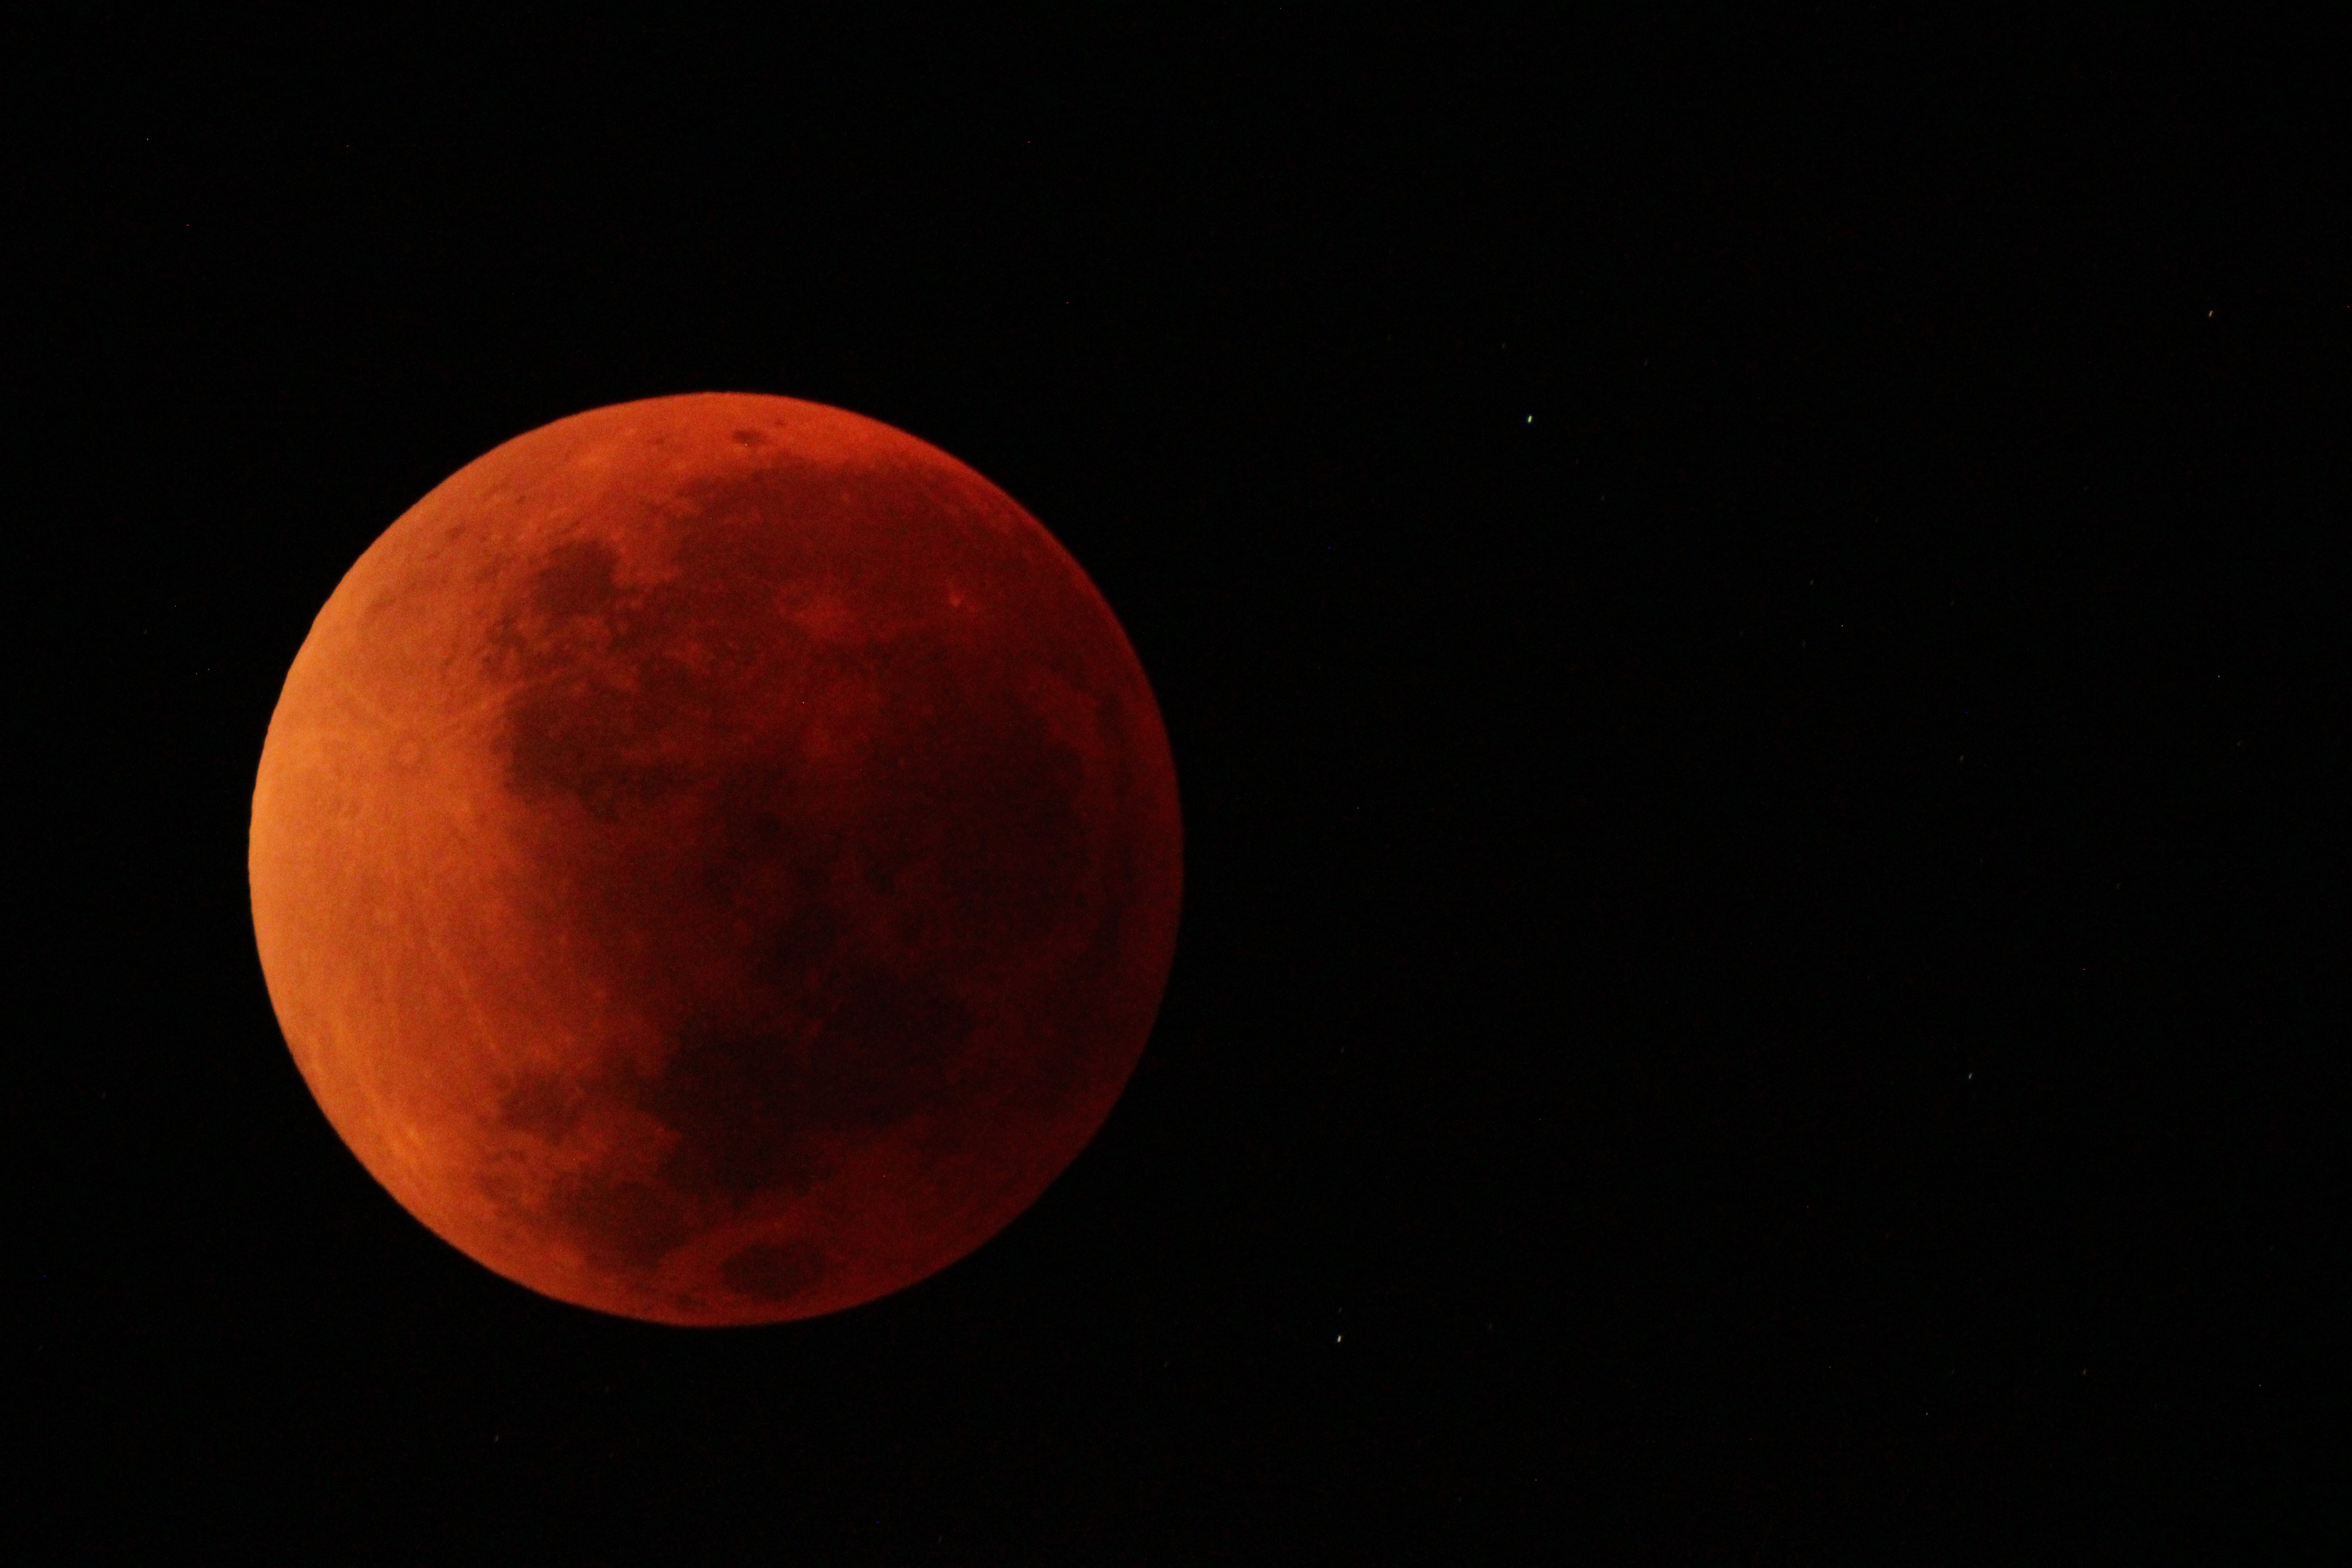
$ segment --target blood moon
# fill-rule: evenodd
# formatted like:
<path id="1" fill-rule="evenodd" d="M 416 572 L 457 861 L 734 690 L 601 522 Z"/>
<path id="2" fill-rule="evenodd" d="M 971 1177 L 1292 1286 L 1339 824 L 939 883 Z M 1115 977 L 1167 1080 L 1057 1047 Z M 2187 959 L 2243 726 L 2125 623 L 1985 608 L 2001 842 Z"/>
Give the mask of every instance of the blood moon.
<path id="1" fill-rule="evenodd" d="M 370 1172 L 425 1226 L 495 1271 L 551 1298 L 680 1325 L 768 1322 L 843 1310 L 916 1282 L 981 1245 L 1034 1201 L 1099 1128 L 1143 1049 L 1171 959 L 1180 900 L 1180 820 L 1172 764 L 1153 695 L 1118 623 L 1080 568 L 1025 510 L 968 467 L 902 432 L 839 409 L 768 395 L 705 395 L 627 403 L 563 419 L 498 447 L 433 489 L 368 549 L 329 599 L 293 663 L 267 735 L 255 793 L 248 865 L 258 947 L 271 998 L 299 1068 L 331 1121 Z"/>

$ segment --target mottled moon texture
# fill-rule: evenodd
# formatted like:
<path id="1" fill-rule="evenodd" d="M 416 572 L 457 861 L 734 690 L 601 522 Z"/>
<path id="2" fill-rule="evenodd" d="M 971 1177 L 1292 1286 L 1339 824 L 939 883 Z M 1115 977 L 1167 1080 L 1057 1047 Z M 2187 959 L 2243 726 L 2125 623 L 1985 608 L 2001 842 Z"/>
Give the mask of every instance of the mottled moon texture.
<path id="1" fill-rule="evenodd" d="M 1181 829 L 1173 768 L 1153 695 L 1118 623 L 1080 568 L 1021 506 L 962 463 L 898 430 L 839 409 L 768 395 L 705 395 L 626 403 L 563 419 L 498 447 L 433 489 L 365 552 L 327 602 L 293 664 L 268 730 L 254 795 L 249 866 L 257 942 L 271 999 L 299 1068 L 331 1121 L 370 1172 L 424 1224 L 487 1267 L 544 1295 L 623 1316 L 690 1325 L 762 1323 L 833 1312 L 911 1285 L 980 1246 L 1030 1205 L 1097 1131 L 1143 1050 L 1172 957 L 1181 893 Z"/>

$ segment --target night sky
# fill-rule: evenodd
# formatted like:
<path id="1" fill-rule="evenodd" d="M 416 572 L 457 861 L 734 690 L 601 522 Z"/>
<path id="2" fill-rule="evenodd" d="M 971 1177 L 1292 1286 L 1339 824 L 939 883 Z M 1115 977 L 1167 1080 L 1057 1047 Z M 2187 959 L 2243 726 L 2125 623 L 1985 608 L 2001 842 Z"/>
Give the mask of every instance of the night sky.
<path id="1" fill-rule="evenodd" d="M 2342 1521 L 2344 1354 L 2321 1289 L 2343 1241 L 2347 513 L 2352 295 L 2324 48 L 2216 34 L 1398 27 L 1272 10 L 1223 28 L 1119 22 L 504 27 L 166 26 L 116 7 L 18 59 L 10 246 L 37 279 L 11 297 L 14 563 L 18 1026 L 9 1115 L 16 1187 L 11 1535 L 42 1562 L 1034 1563 L 2131 1561 L 2192 1539 L 2286 1563 Z M 701 389 L 783 393 L 884 419 L 970 462 L 1054 531 L 1120 616 L 1160 700 L 1187 811 L 1185 923 L 1153 1043 L 1101 1135 L 1027 1215 L 919 1288 L 836 1317 L 756 1331 L 666 1330 L 557 1305 L 486 1272 L 410 1220 L 344 1150 L 295 1073 L 261 983 L 244 880 L 253 773 L 280 680 L 315 612 L 362 548 L 431 486 L 500 440 L 590 406 Z"/>

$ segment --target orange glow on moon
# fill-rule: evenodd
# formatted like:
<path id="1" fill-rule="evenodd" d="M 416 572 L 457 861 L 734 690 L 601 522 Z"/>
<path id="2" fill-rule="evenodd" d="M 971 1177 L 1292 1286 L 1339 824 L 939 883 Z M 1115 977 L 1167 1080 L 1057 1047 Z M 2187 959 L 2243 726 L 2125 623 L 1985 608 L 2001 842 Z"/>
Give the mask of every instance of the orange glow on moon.
<path id="1" fill-rule="evenodd" d="M 619 405 L 562 420 L 502 445 L 436 487 L 365 552 L 317 616 L 272 717 L 255 788 L 249 860 L 256 932 L 270 996 L 298 1066 L 331 1121 L 369 1171 L 425 1225 L 493 1270 L 546 1295 L 613 1313 L 685 1325 L 767 1322 L 837 1310 L 908 1286 L 982 1245 L 1034 1200 L 1097 1131 L 1142 1052 L 1172 956 L 1181 892 L 1181 831 L 1173 769 L 1154 698 L 1118 622 L 1081 570 L 1034 519 L 980 475 L 914 437 L 851 413 L 782 397 L 709 394 Z"/>

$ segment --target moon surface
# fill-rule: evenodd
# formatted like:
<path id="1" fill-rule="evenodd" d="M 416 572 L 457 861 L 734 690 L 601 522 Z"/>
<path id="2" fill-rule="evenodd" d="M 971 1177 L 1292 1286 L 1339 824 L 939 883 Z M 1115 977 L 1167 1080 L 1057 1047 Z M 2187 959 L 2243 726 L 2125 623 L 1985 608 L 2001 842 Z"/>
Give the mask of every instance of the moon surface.
<path id="1" fill-rule="evenodd" d="M 552 1298 L 635 1318 L 694 1326 L 771 1322 L 844 1310 L 917 1282 L 982 1244 L 1033 1202 L 1097 1132 L 1143 1051 L 1173 954 L 1181 892 L 1181 826 L 1172 763 L 1150 687 L 1118 623 L 1077 564 L 1025 510 L 972 469 L 907 434 L 845 411 L 777 396 L 703 394 L 622 404 L 561 420 L 499 446 L 435 488 L 370 547 L 330 597 L 293 663 L 269 727 L 255 786 L 248 871 L 268 990 L 297 1064 L 331 1122 L 368 1170 L 423 1224 L 494 1271 Z"/>

